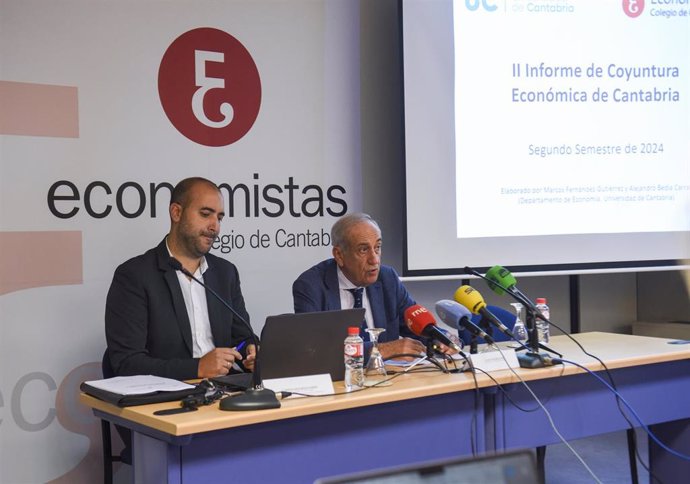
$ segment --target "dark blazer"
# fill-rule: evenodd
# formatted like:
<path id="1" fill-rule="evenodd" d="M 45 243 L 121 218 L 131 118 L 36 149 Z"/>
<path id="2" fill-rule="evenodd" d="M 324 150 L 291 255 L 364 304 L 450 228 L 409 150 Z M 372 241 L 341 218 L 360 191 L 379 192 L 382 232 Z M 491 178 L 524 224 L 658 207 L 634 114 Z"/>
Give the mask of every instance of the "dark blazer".
<path id="1" fill-rule="evenodd" d="M 415 303 L 399 279 L 397 274 L 393 268 L 382 265 L 376 282 L 366 288 L 368 298 L 375 326 L 387 329 L 380 336 L 379 341 L 384 342 L 398 339 L 400 336 L 415 337 L 407 327 L 404 320 L 404 311 Z M 340 302 L 340 296 L 336 261 L 332 258 L 321 262 L 301 274 L 294 282 L 292 288 L 295 313 L 310 312 L 342 309 Z"/>
<path id="2" fill-rule="evenodd" d="M 169 255 L 164 239 L 158 246 L 121 264 L 116 270 L 106 300 L 105 322 L 106 338 L 111 364 L 116 375 L 148 374 L 178 379 L 190 379 L 198 377 L 198 359 L 193 358 L 191 328 L 176 271 L 169 266 Z M 203 276 L 205 284 L 212 288 L 249 323 L 249 319 L 241 291 L 238 271 L 232 263 L 210 254 L 206 254 L 208 268 Z M 219 301 L 207 291 L 207 302 L 212 334 L 216 347 L 232 347 L 251 336 L 250 330 L 240 321 Z"/>

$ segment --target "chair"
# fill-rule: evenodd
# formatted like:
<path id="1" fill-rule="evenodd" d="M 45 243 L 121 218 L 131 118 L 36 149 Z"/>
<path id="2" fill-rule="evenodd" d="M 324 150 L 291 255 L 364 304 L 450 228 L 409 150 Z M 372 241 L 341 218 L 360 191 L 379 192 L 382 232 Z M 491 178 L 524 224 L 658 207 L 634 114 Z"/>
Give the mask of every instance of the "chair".
<path id="1" fill-rule="evenodd" d="M 504 324 L 511 332 L 517 316 L 512 312 L 497 306 L 488 305 L 486 308 Z M 495 341 L 506 341 L 510 339 L 509 337 L 493 326 L 491 332 L 487 331 Z M 466 331 L 462 331 L 460 336 L 466 344 L 469 344 L 471 340 L 471 335 Z M 482 318 L 482 315 L 473 315 L 471 321 L 475 324 L 481 327 L 480 323 Z M 477 338 L 477 343 L 480 344 L 485 343 L 484 338 Z"/>
<path id="2" fill-rule="evenodd" d="M 631 475 L 631 484 L 638 484 L 638 479 L 637 466 L 635 452 L 636 447 L 635 432 L 633 429 L 627 429 L 627 437 L 628 451 Z M 515 313 L 496 306 L 491 306 L 487 305 L 487 309 L 499 319 L 511 331 L 515 323 L 516 317 Z M 545 483 L 545 460 L 546 446 L 536 447 L 537 467 Z M 510 338 L 494 327 L 491 336 L 497 341 L 508 341 Z M 471 336 L 468 331 L 461 331 L 459 335 L 465 344 L 470 344 L 471 340 Z M 471 319 L 473 323 L 479 325 L 482 317 L 479 315 L 473 315 Z M 485 343 L 484 339 L 477 337 L 477 344 Z"/>
<path id="3" fill-rule="evenodd" d="M 101 427 L 104 469 L 104 484 L 112 484 L 113 480 L 113 462 L 121 462 L 125 464 L 131 464 L 131 430 L 119 426 L 115 426 L 122 439 L 125 444 L 123 451 L 119 456 L 112 454 L 111 423 L 101 418 Z M 116 376 L 109 360 L 108 350 L 106 349 L 103 356 L 102 363 L 102 372 L 104 378 L 110 378 Z"/>

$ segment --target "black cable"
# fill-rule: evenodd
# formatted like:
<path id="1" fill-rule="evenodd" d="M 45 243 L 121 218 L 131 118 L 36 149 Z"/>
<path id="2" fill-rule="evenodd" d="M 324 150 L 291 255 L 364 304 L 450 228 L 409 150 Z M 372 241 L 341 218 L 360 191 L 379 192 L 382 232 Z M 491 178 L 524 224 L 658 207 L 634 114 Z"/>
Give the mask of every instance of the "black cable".
<path id="1" fill-rule="evenodd" d="M 633 414 L 647 434 L 663 449 L 675 456 L 690 462 L 690 456 L 683 454 L 672 449 L 659 440 L 637 414 L 629 403 L 625 401 L 621 395 L 619 395 L 617 390 L 594 372 L 579 363 L 563 359 L 559 359 L 562 362 L 568 363 L 580 368 L 593 376 L 612 391 L 619 398 L 620 398 L 629 410 Z"/>
<path id="2" fill-rule="evenodd" d="M 477 418 L 479 411 L 479 404 L 480 392 L 478 382 L 476 376 L 475 368 L 470 357 L 469 359 L 464 352 L 460 351 L 459 354 L 466 362 L 474 382 L 474 400 L 473 411 L 470 428 L 470 435 L 471 451 L 473 456 L 477 456 L 477 447 L 476 443 L 478 431 L 477 428 Z"/>
<path id="3" fill-rule="evenodd" d="M 392 380 L 404 374 L 412 373 L 433 372 L 437 372 L 438 370 L 434 368 L 423 368 L 414 368 L 409 371 L 387 371 L 387 374 L 391 376 L 381 381 L 371 385 L 364 386 L 360 388 L 342 392 L 337 392 L 325 394 L 307 394 L 299 392 L 282 392 L 284 394 L 289 393 L 290 395 L 283 395 L 283 398 L 287 398 L 287 396 L 294 395 L 298 395 L 304 397 L 314 397 L 312 398 L 321 397 L 346 395 L 367 390 L 381 385 L 382 384 Z"/>
<path id="4" fill-rule="evenodd" d="M 528 413 L 534 412 L 540 410 L 540 407 L 538 406 L 532 409 L 527 409 L 522 407 L 513 400 L 512 399 L 506 389 L 495 379 L 486 371 L 480 368 L 476 367 L 474 368 L 481 372 L 491 379 L 494 383 L 497 388 L 501 391 L 506 398 L 514 407 L 523 412 Z"/>
<path id="5" fill-rule="evenodd" d="M 637 441 L 637 437 L 634 424 L 626 414 L 622 405 L 616 384 L 609 369 L 603 361 L 598 357 L 590 353 L 573 337 L 559 326 L 553 323 L 547 319 L 543 318 L 548 324 L 553 326 L 575 343 L 581 350 L 584 354 L 598 361 L 602 366 L 613 388 L 616 402 L 619 412 L 627 423 L 632 431 L 633 445 L 635 453 L 636 459 L 649 474 L 649 476 L 660 484 L 664 484 L 651 470 L 645 462 L 643 461 L 638 448 Z"/>

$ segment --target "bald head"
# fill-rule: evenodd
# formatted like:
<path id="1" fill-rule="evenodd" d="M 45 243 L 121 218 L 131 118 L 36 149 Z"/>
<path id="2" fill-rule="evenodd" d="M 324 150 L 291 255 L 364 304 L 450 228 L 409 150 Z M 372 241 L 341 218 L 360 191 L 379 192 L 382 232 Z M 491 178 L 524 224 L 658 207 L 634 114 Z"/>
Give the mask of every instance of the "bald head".
<path id="1" fill-rule="evenodd" d="M 184 208 L 190 203 L 190 195 L 197 186 L 204 185 L 214 189 L 220 193 L 220 191 L 216 184 L 206 178 L 200 177 L 192 177 L 181 180 L 174 188 L 171 195 L 170 204 L 178 204 Z"/>

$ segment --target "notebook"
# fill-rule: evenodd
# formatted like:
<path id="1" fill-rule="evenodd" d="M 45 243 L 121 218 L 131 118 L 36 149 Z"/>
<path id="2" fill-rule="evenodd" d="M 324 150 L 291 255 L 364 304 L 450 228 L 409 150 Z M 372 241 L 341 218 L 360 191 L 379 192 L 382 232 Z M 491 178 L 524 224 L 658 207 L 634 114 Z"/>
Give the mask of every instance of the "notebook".
<path id="1" fill-rule="evenodd" d="M 328 478 L 318 479 L 314 484 L 445 484 L 450 483 L 465 484 L 483 483 L 504 484 L 540 484 L 544 482 L 539 475 L 533 454 L 527 450 L 520 450 L 473 458 L 468 457 L 449 459 L 385 469 L 376 470 Z"/>
<path id="2" fill-rule="evenodd" d="M 344 379 L 343 340 L 347 337 L 347 328 L 351 326 L 360 327 L 364 318 L 364 308 L 268 316 L 261 334 L 261 344 L 259 354 L 260 373 L 263 380 L 277 378 L 293 377 L 328 373 L 333 381 L 340 381 Z M 249 386 L 251 381 L 251 374 L 239 374 L 213 378 L 213 381 L 229 387 L 245 388 Z"/>

